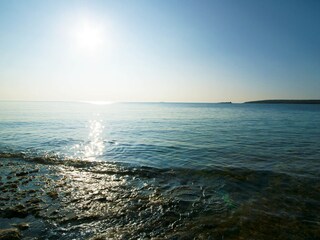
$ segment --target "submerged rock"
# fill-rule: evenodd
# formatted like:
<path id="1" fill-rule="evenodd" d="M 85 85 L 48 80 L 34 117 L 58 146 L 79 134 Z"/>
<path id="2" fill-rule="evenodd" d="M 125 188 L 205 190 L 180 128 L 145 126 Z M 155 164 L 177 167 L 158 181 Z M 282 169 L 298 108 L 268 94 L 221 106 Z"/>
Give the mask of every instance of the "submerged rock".
<path id="1" fill-rule="evenodd" d="M 27 210 L 24 205 L 21 204 L 8 208 L 2 210 L 2 214 L 1 215 L 6 218 L 15 218 L 13 217 L 19 218 L 23 218 L 27 216 L 28 214 Z"/>
<path id="2" fill-rule="evenodd" d="M 26 202 L 29 204 L 34 204 L 32 205 L 38 204 L 44 201 L 40 200 L 42 199 L 36 198 L 32 198 Z"/>
<path id="3" fill-rule="evenodd" d="M 52 199 L 56 199 L 58 196 L 58 195 L 57 191 L 53 190 L 49 192 L 47 192 L 47 195 L 51 197 Z"/>
<path id="4" fill-rule="evenodd" d="M 91 238 L 89 239 L 91 240 L 105 240 L 109 238 L 105 235 L 97 235 L 99 236 L 95 236 Z"/>
<path id="5" fill-rule="evenodd" d="M 18 177 L 28 175 L 28 172 L 26 171 L 21 171 L 23 172 L 16 173 L 17 178 Z"/>
<path id="6" fill-rule="evenodd" d="M 20 230 L 25 230 L 29 228 L 30 227 L 29 223 L 20 223 L 16 224 L 13 224 L 11 225 L 19 229 Z"/>
<path id="7" fill-rule="evenodd" d="M 6 229 L 0 229 L 0 240 L 17 240 L 21 239 L 21 235 L 19 230 L 16 228 L 10 228 Z"/>

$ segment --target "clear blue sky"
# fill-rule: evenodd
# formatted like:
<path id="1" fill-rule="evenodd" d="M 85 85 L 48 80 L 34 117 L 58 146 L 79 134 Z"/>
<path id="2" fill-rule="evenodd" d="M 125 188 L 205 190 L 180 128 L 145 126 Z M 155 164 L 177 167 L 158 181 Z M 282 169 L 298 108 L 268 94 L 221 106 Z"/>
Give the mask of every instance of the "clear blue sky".
<path id="1" fill-rule="evenodd" d="M 94 101 L 171 101 L 194 102 L 241 101 L 261 99 L 320 99 L 320 1 L 286 0 L 271 1 L 239 0 L 156 0 L 86 1 L 31 1 L 1 0 L 0 5 L 0 100 L 46 100 L 75 101 L 79 100 Z"/>

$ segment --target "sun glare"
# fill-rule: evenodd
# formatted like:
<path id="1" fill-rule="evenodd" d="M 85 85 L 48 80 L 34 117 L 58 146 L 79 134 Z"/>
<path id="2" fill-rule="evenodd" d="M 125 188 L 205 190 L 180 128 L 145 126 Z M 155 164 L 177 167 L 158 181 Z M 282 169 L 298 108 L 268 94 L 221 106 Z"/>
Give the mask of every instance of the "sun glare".
<path id="1" fill-rule="evenodd" d="M 82 22 L 78 24 L 79 25 L 75 27 L 74 32 L 75 43 L 77 47 L 78 48 L 82 50 L 89 51 L 95 51 L 97 50 L 103 45 L 104 41 L 104 33 L 103 28 L 104 27 L 99 24 L 92 21 L 87 20 L 83 20 Z"/>
<path id="2" fill-rule="evenodd" d="M 114 103 L 116 102 L 110 101 L 81 101 L 79 102 L 86 103 L 96 105 L 109 105 Z"/>

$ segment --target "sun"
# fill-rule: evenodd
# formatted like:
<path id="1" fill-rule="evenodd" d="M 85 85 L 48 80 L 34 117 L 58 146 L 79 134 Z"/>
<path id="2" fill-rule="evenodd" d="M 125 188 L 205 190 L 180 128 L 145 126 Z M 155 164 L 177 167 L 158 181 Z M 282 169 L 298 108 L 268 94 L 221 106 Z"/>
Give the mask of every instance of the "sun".
<path id="1" fill-rule="evenodd" d="M 87 51 L 95 51 L 99 49 L 103 45 L 104 41 L 104 30 L 102 25 L 90 20 L 86 19 L 78 23 L 73 32 L 74 32 L 74 38 L 76 47 L 82 50 Z"/>

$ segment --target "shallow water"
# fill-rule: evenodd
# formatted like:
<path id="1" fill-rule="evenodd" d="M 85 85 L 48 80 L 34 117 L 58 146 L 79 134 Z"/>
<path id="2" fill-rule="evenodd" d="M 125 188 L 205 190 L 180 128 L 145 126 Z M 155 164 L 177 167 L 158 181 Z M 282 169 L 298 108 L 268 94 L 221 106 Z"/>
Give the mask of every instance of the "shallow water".
<path id="1" fill-rule="evenodd" d="M 1 194 L 0 203 L 1 210 L 0 226 L 7 229 L 12 223 L 29 222 L 30 228 L 21 232 L 24 238 L 33 237 L 41 239 L 151 239 L 319 239 L 320 233 L 320 176 L 320 105 L 198 104 L 141 103 L 98 105 L 83 103 L 40 102 L 0 102 L 0 128 Z"/>

